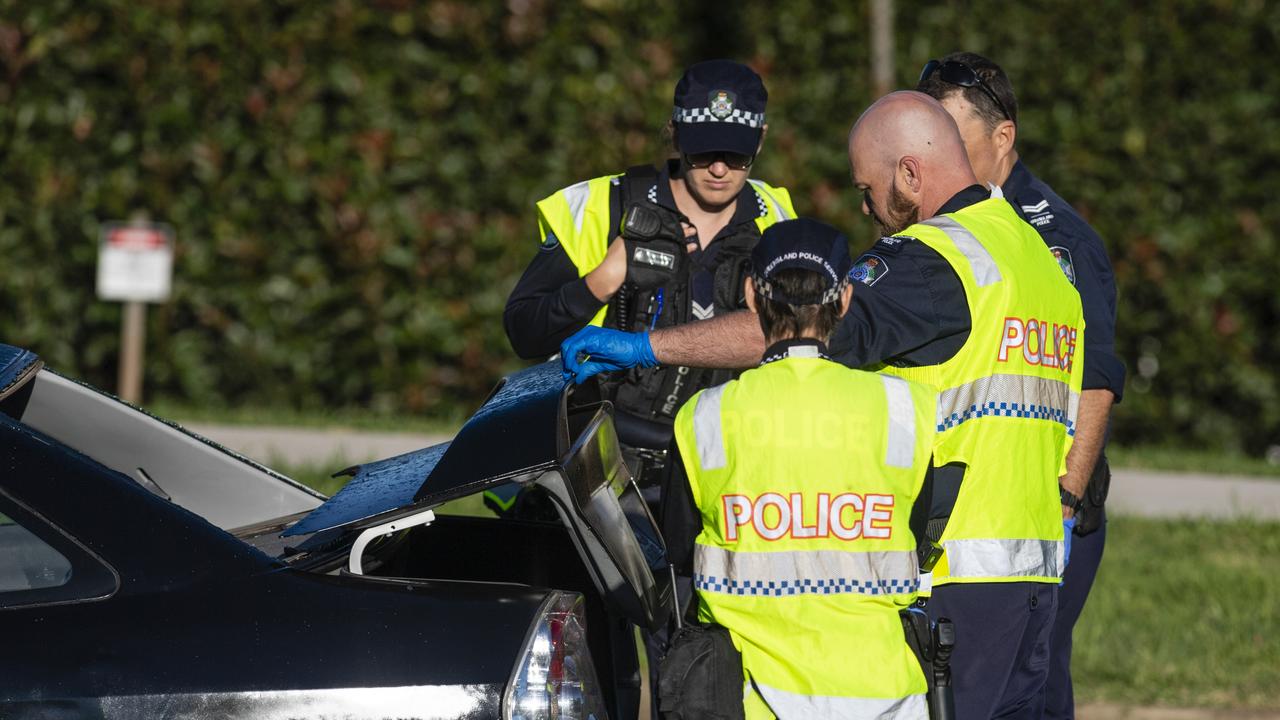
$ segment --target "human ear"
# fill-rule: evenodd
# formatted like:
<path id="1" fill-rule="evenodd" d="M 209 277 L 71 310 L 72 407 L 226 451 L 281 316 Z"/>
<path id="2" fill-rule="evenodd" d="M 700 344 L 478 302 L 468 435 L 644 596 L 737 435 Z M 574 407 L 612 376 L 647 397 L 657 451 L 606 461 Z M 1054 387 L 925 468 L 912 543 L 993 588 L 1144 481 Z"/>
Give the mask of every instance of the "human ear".
<path id="1" fill-rule="evenodd" d="M 917 158 L 910 156 L 905 156 L 899 160 L 896 172 L 898 178 L 902 186 L 906 188 L 914 195 L 919 195 L 921 188 L 921 164 Z"/>
<path id="2" fill-rule="evenodd" d="M 841 317 L 847 312 L 853 291 L 853 283 L 848 281 L 840 294 L 839 300 L 840 306 L 839 313 Z"/>
<path id="3" fill-rule="evenodd" d="M 991 138 L 999 156 L 1003 157 L 1008 155 L 1013 149 L 1016 139 L 1017 129 L 1015 124 L 1011 121 L 1005 120 L 998 124 L 992 132 Z"/>
<path id="4" fill-rule="evenodd" d="M 752 277 L 748 275 L 744 281 L 744 294 L 748 310 L 754 314 L 758 314 L 758 309 L 756 305 L 755 294 L 755 286 Z"/>

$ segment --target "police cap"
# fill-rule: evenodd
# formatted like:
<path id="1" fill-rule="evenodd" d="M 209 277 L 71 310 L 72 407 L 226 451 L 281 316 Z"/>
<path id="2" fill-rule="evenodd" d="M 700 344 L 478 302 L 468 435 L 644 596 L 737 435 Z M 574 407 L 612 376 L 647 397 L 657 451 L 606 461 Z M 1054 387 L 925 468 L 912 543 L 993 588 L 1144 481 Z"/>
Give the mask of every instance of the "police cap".
<path id="1" fill-rule="evenodd" d="M 712 60 L 689 66 L 675 87 L 673 117 L 677 146 L 682 153 L 693 154 L 721 151 L 755 156 L 763 132 L 767 92 L 759 75 L 745 65 L 729 60 Z"/>
<path id="2" fill-rule="evenodd" d="M 835 301 L 849 281 L 848 274 L 852 265 L 847 238 L 831 225 L 811 218 L 799 218 L 776 223 L 765 230 L 751 255 L 753 281 L 761 294 L 770 299 L 794 305 L 823 304 Z M 780 270 L 795 268 L 814 272 L 822 278 L 823 291 L 818 297 L 788 297 L 771 282 Z"/>

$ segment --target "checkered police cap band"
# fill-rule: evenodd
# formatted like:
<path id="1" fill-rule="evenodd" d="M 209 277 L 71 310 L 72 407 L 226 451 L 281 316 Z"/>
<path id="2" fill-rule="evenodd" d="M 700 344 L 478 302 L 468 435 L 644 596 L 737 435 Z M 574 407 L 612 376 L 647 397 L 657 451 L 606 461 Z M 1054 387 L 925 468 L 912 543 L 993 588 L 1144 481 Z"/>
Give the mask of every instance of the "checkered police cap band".
<path id="1" fill-rule="evenodd" d="M 802 298 L 791 298 L 773 286 L 770 281 L 757 272 L 752 272 L 752 280 L 759 293 L 763 296 L 773 301 L 782 302 L 792 305 L 830 304 L 836 302 L 844 289 L 850 282 L 847 275 L 841 278 L 834 287 L 827 288 L 818 299 Z"/>
<path id="2" fill-rule="evenodd" d="M 764 125 L 765 113 L 755 113 L 738 109 L 734 109 L 722 118 L 715 115 L 710 108 L 688 108 L 674 107 L 672 117 L 673 121 L 677 123 L 691 123 L 724 122 L 742 125 L 752 128 L 760 128 Z"/>

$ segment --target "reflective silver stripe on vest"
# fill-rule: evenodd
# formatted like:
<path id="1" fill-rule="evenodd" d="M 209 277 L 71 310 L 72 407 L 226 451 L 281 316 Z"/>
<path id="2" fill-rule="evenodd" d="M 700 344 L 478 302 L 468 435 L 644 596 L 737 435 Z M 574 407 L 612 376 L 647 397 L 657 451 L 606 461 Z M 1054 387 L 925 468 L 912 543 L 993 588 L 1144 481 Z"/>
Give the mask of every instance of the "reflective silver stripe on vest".
<path id="1" fill-rule="evenodd" d="M 957 539 L 943 541 L 947 559 L 948 577 L 956 578 L 1061 577 L 1063 569 L 1063 541 L 1026 539 Z"/>
<path id="2" fill-rule="evenodd" d="M 1070 436 L 1074 434 L 1079 397 L 1065 381 L 1025 375 L 996 374 L 940 392 L 937 409 L 937 431 L 942 432 L 973 419 L 992 416 L 1046 419 L 1063 424 Z"/>
<path id="3" fill-rule="evenodd" d="M 762 684 L 757 677 L 754 682 L 770 709 L 781 720 L 820 718 L 848 720 L 926 720 L 928 713 L 925 695 L 913 695 L 897 699 L 840 697 L 797 694 Z"/>
<path id="4" fill-rule="evenodd" d="M 909 468 L 913 465 L 916 436 L 914 404 L 909 385 L 905 379 L 885 375 L 881 375 L 888 405 L 888 430 L 887 444 L 884 463 L 889 466 Z"/>
<path id="5" fill-rule="evenodd" d="M 765 187 L 764 182 L 752 179 L 748 179 L 755 191 L 769 202 L 777 215 L 782 220 L 787 220 L 794 218 L 785 208 Z"/>
<path id="6" fill-rule="evenodd" d="M 705 390 L 699 395 L 694 411 L 693 424 L 700 465 L 703 470 L 712 470 L 723 468 L 727 463 L 720 416 L 721 398 L 726 386 L 722 384 Z"/>
<path id="7" fill-rule="evenodd" d="M 568 187 L 562 191 L 566 199 L 569 209 L 574 221 L 575 229 L 579 234 L 582 230 L 585 214 L 585 208 L 590 194 L 589 181 L 583 181 Z M 561 242 L 566 241 L 562 237 Z"/>
<path id="8" fill-rule="evenodd" d="M 919 584 L 917 559 L 914 551 L 856 552 L 832 551 L 737 552 L 713 546 L 696 544 L 694 560 L 694 583 L 699 590 L 732 595 L 775 596 L 853 593 L 868 595 L 889 595 L 915 592 Z"/>
<path id="9" fill-rule="evenodd" d="M 991 255 L 982 244 L 969 230 L 953 219 L 945 216 L 937 216 L 921 223 L 942 230 L 968 260 L 970 264 L 978 287 L 983 287 L 1000 281 L 1002 277 L 996 264 Z"/>

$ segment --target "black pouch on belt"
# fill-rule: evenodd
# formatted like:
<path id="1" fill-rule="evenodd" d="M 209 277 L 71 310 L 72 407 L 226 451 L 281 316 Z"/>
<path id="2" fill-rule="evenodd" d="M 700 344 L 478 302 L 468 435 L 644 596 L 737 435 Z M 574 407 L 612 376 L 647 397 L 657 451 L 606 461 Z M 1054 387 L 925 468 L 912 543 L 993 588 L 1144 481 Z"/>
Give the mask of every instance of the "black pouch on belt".
<path id="1" fill-rule="evenodd" d="M 743 692 L 744 680 L 741 656 L 735 647 L 727 629 L 717 625 L 688 625 L 675 632 L 666 655 L 660 660 L 657 699 L 660 717 L 666 720 L 742 720 L 744 716 Z"/>
<path id="2" fill-rule="evenodd" d="M 673 285 L 683 272 L 686 255 L 683 239 L 683 229 L 674 214 L 662 212 L 644 203 L 633 203 L 624 210 L 622 226 L 622 239 L 625 244 L 627 260 L 626 283 L 640 290 L 650 290 L 665 286 Z"/>

